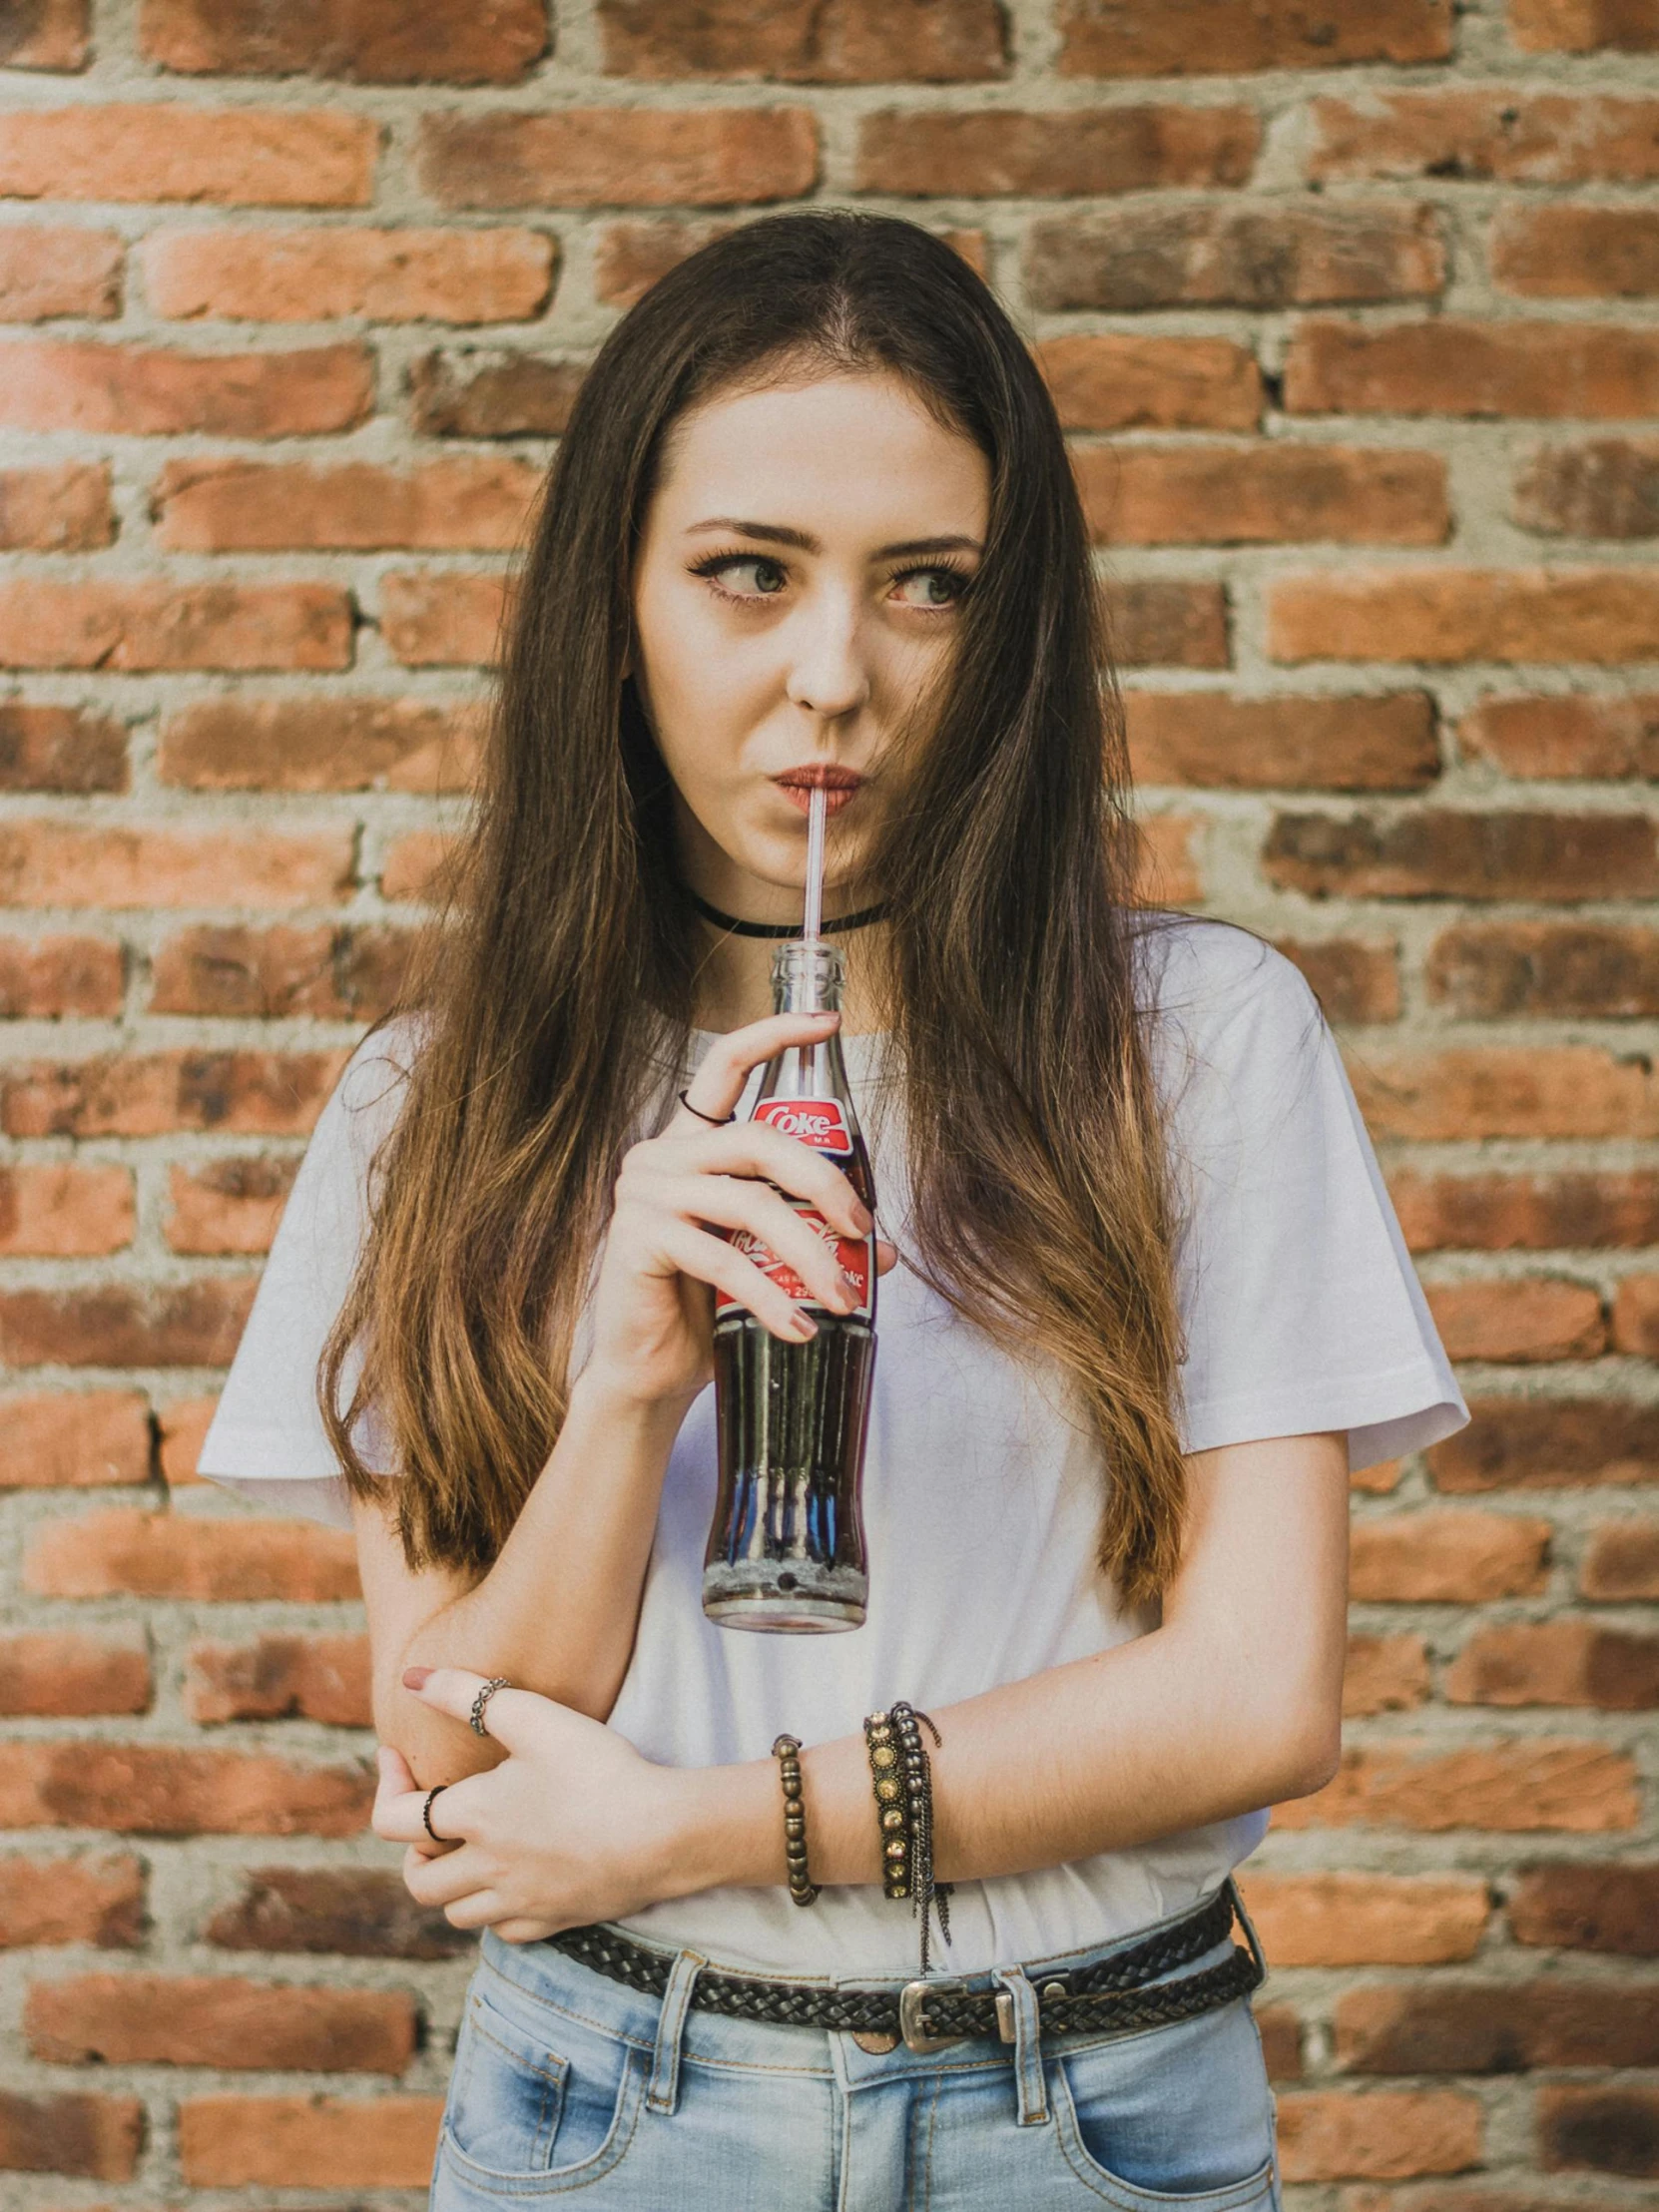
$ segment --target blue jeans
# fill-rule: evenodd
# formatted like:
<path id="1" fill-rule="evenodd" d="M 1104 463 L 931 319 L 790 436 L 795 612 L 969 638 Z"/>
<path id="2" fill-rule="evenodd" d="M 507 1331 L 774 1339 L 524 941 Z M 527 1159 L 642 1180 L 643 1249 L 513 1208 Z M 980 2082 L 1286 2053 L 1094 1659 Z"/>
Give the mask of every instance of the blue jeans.
<path id="1" fill-rule="evenodd" d="M 580 2195 L 588 2206 L 670 2212 L 957 2212 L 957 2208 L 1116 2208 L 1116 2212 L 1168 2212 L 1171 2204 L 1221 2212 L 1280 2206 L 1271 2091 L 1248 1998 L 1169 2025 L 1129 2033 L 1040 2035 L 1034 1993 L 1042 1972 L 1006 1968 L 968 1978 L 972 1987 L 1005 1987 L 1013 1996 L 1016 2042 L 968 2039 L 932 2053 L 867 2051 L 847 2032 L 744 2022 L 691 2006 L 697 1954 L 680 1952 L 663 1998 L 638 1993 L 542 1943 L 508 1944 L 486 1928 L 470 1983 L 439 2138 L 428 2212 L 492 2212 Z M 1051 1971 L 1092 1962 L 1145 1933 L 1042 1962 Z M 1161 1979 L 1174 1980 L 1227 1957 L 1227 1941 Z"/>

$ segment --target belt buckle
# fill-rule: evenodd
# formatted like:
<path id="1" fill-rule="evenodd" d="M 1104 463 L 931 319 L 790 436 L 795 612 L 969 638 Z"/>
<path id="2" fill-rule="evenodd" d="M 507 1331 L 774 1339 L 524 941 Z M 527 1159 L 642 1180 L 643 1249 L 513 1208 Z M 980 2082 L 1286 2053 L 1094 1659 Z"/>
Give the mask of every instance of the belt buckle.
<path id="1" fill-rule="evenodd" d="M 933 2052 L 966 2039 L 963 2035 L 932 2035 L 925 2032 L 922 2022 L 922 2007 L 929 1995 L 964 1990 L 967 1984 L 961 1979 L 938 1978 L 913 1980 L 903 1985 L 898 1998 L 898 2015 L 902 2040 L 908 2049 L 919 2054 Z"/>

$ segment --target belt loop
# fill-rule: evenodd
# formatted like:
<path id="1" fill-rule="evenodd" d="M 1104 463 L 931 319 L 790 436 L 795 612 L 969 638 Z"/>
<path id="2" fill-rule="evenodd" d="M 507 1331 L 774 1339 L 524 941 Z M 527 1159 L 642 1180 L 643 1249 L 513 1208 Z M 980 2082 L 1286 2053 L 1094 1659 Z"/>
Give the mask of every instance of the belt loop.
<path id="1" fill-rule="evenodd" d="M 681 2047 L 686 2017 L 690 2009 L 697 1977 L 708 1961 L 705 1957 L 690 1950 L 681 1950 L 675 1959 L 663 1997 L 653 2052 L 647 2104 L 654 2111 L 672 2114 L 678 2106 Z"/>
<path id="2" fill-rule="evenodd" d="M 1013 2065 L 1018 2101 L 1018 2125 L 1042 2124 L 1048 2119 L 1037 1993 L 1019 1965 L 993 1969 L 993 1978 L 1010 1996 L 1013 2015 Z"/>
<path id="3" fill-rule="evenodd" d="M 1249 1915 L 1234 1877 L 1230 1874 L 1226 1879 L 1226 1886 L 1235 1913 L 1246 1935 L 1257 1971 L 1257 1985 L 1267 1976 L 1267 1963 L 1255 1926 Z"/>

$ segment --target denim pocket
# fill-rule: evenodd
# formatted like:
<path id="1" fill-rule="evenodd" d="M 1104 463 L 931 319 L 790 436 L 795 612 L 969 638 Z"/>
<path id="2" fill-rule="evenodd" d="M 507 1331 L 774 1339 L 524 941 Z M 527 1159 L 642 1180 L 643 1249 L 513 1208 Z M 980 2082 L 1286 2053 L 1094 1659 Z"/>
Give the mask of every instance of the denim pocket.
<path id="1" fill-rule="evenodd" d="M 1174 2205 L 1202 2208 L 1202 2212 L 1239 2212 L 1276 2203 L 1272 2103 L 1250 2009 L 1243 1999 L 1183 2022 L 1060 2052 L 1051 2070 L 1059 2143 L 1074 2171 L 1109 2204 L 1133 2212 Z"/>
<path id="2" fill-rule="evenodd" d="M 473 2192 L 512 2199 L 582 2185 L 616 2166 L 629 2145 L 641 2095 L 641 2070 L 627 2043 L 550 2012 L 545 2023 L 533 2028 L 487 1999 L 475 1984 L 469 1990 L 440 2132 L 439 2156 Z"/>

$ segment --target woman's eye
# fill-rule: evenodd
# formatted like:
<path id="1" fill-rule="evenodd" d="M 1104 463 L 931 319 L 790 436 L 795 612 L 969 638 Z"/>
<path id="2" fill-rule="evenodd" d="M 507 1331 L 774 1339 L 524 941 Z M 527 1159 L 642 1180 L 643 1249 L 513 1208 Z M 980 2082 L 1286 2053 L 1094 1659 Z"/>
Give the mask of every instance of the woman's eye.
<path id="1" fill-rule="evenodd" d="M 738 577 L 737 596 L 775 596 L 783 587 L 785 579 L 781 563 L 764 557 L 744 557 L 723 562 L 705 573 L 712 574 L 718 582 L 730 589 L 729 579 Z M 744 571 L 750 571 L 755 579 L 753 590 L 743 586 L 740 574 Z"/>
<path id="2" fill-rule="evenodd" d="M 965 590 L 965 580 L 956 570 L 942 568 L 911 571 L 895 580 L 906 595 L 904 604 L 922 608 L 942 608 L 954 604 Z"/>

